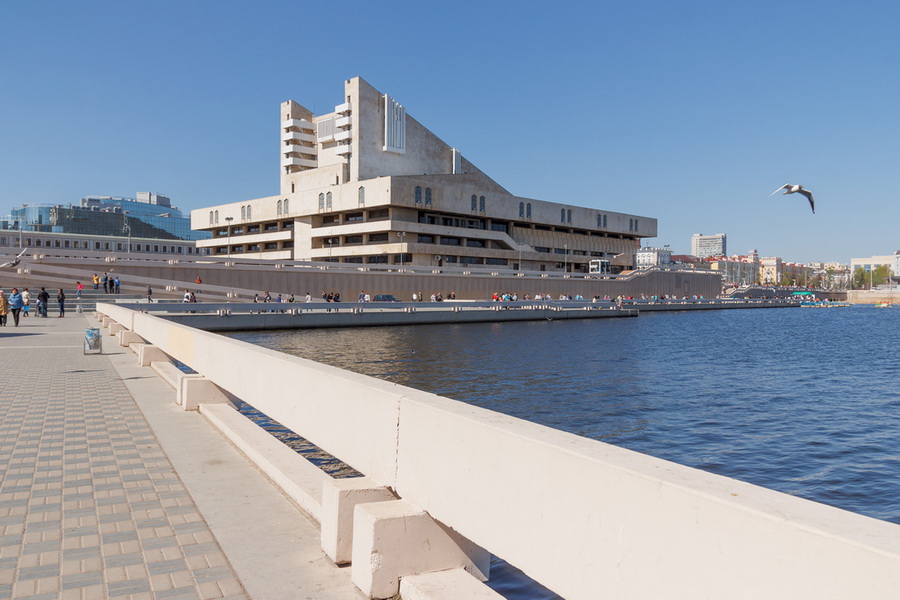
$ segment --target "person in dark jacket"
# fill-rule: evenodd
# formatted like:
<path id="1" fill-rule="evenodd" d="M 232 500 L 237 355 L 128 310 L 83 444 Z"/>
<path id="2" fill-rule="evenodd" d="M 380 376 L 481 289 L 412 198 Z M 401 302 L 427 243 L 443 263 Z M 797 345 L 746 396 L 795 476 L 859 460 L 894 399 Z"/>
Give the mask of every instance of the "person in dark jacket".
<path id="1" fill-rule="evenodd" d="M 38 299 L 40 303 L 40 316 L 43 318 L 47 318 L 48 314 L 48 306 L 50 295 L 43 286 L 38 295 Z"/>
<path id="2" fill-rule="evenodd" d="M 60 287 L 57 294 L 57 300 L 59 309 L 59 313 L 58 318 L 63 318 L 65 310 L 65 301 L 66 297 L 62 289 Z"/>

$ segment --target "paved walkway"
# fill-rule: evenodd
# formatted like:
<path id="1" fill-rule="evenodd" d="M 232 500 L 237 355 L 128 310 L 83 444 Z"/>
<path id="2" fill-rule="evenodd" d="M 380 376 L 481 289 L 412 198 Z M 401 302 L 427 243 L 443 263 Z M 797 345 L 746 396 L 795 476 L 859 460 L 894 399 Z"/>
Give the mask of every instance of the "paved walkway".
<path id="1" fill-rule="evenodd" d="M 70 314 L 64 319 L 23 318 L 20 327 L 0 327 L 0 600 L 9 598 L 37 600 L 115 598 L 132 599 L 361 598 L 349 580 L 349 570 L 335 568 L 318 548 L 317 529 L 197 413 L 184 413 L 173 404 L 174 392 L 149 369 L 137 366 L 136 358 L 109 336 L 103 336 L 104 355 L 83 355 L 84 329 L 98 325 L 85 316 Z"/>

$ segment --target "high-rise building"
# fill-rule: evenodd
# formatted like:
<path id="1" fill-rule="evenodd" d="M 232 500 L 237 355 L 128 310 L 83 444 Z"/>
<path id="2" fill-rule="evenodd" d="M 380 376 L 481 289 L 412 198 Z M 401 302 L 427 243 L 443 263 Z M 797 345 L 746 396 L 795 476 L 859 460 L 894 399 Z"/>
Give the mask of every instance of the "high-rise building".
<path id="1" fill-rule="evenodd" d="M 722 233 L 713 235 L 704 235 L 699 233 L 693 235 L 691 239 L 691 254 L 700 258 L 704 258 L 712 256 L 727 256 L 726 245 L 726 234 Z"/>

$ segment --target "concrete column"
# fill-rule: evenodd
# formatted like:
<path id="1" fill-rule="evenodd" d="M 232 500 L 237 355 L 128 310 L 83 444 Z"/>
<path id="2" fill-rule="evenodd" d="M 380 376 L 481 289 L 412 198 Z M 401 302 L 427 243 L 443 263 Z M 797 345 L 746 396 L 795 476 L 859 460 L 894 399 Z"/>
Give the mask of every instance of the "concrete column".
<path id="1" fill-rule="evenodd" d="M 198 410 L 200 404 L 223 404 L 221 403 L 233 404 L 230 398 L 224 394 L 222 390 L 210 380 L 202 376 L 200 377 L 185 377 L 181 378 L 179 391 L 176 398 L 176 403 L 180 404 L 183 410 Z"/>
<path id="2" fill-rule="evenodd" d="M 354 509 L 357 504 L 394 500 L 397 498 L 386 487 L 380 486 L 370 479 L 365 477 L 342 479 L 330 479 L 323 483 L 320 520 L 321 546 L 324 552 L 337 564 L 345 564 L 350 562 L 352 557 L 353 521 Z"/>
<path id="3" fill-rule="evenodd" d="M 461 598 L 468 600 L 503 600 L 502 596 L 462 569 L 452 569 L 443 571 L 419 575 L 403 577 L 400 584 L 400 594 L 403 600 L 457 600 Z"/>
<path id="4" fill-rule="evenodd" d="M 488 579 L 491 554 L 432 519 L 429 515 L 413 504 L 402 500 L 356 505 L 354 512 L 351 581 L 370 598 L 390 598 L 399 593 L 400 577 L 461 567 L 482 581 Z"/>
<path id="5" fill-rule="evenodd" d="M 163 352 L 160 348 L 149 344 L 145 344 L 139 348 L 139 354 L 138 352 L 140 366 L 150 366 L 151 363 L 155 361 L 168 361 L 169 359 L 168 355 Z"/>
<path id="6" fill-rule="evenodd" d="M 142 343 L 143 339 L 139 335 L 132 331 L 125 329 L 119 331 L 117 336 L 120 346 L 126 347 L 133 343 Z"/>
<path id="7" fill-rule="evenodd" d="M 102 327 L 107 327 L 111 324 L 110 323 L 114 322 L 110 317 L 106 316 L 105 315 L 102 319 L 101 323 Z"/>

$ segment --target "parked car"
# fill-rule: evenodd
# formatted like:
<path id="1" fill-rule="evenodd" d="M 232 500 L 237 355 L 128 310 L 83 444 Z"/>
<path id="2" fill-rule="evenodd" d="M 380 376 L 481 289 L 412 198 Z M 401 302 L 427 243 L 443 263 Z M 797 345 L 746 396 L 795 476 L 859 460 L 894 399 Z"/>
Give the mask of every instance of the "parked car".
<path id="1" fill-rule="evenodd" d="M 400 300 L 395 296 L 391 294 L 376 294 L 372 299 L 373 302 L 399 302 Z"/>

